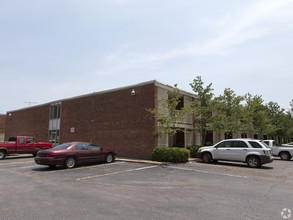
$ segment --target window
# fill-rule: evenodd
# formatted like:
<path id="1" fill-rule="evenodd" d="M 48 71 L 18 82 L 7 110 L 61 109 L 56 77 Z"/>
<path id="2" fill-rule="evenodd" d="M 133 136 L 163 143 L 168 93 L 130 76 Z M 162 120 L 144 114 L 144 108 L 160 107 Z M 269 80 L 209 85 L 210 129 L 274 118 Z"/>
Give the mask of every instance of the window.
<path id="1" fill-rule="evenodd" d="M 102 150 L 102 148 L 98 146 L 94 145 L 90 145 L 89 148 L 91 150 L 98 151 Z"/>
<path id="2" fill-rule="evenodd" d="M 176 110 L 182 110 L 180 109 L 184 108 L 184 98 L 182 95 L 179 99 L 178 97 L 178 103 L 176 107 Z M 174 94 L 168 94 L 168 98 L 171 103 L 174 103 L 172 102 L 176 100 L 175 99 L 177 100 L 177 97 L 175 96 L 172 95 Z"/>
<path id="3" fill-rule="evenodd" d="M 54 103 L 50 105 L 49 120 L 49 125 L 48 138 L 48 142 L 54 144 L 52 145 L 59 144 L 60 130 L 61 109 L 61 104 L 59 101 L 58 103 Z"/>
<path id="4" fill-rule="evenodd" d="M 32 138 L 27 138 L 27 143 L 33 144 L 37 142 Z"/>
<path id="5" fill-rule="evenodd" d="M 232 144 L 231 141 L 226 141 L 222 142 L 217 145 L 216 144 L 216 148 L 230 148 Z"/>
<path id="6" fill-rule="evenodd" d="M 176 105 L 176 110 L 182 110 L 180 109 L 184 108 L 184 100 L 182 96 L 179 100 L 179 102 L 177 106 Z"/>
<path id="7" fill-rule="evenodd" d="M 233 145 L 231 145 L 235 148 L 248 148 L 247 144 L 245 142 L 241 141 L 233 141 Z"/>
<path id="8" fill-rule="evenodd" d="M 262 146 L 258 143 L 253 141 L 249 141 L 250 145 L 254 148 L 262 148 Z"/>
<path id="9" fill-rule="evenodd" d="M 55 104 L 51 104 L 50 109 L 50 115 L 49 119 L 58 119 L 60 118 L 60 114 L 61 104 L 59 103 Z"/>
<path id="10" fill-rule="evenodd" d="M 89 150 L 88 145 L 89 144 L 79 144 L 75 146 L 75 150 Z"/>
<path id="11" fill-rule="evenodd" d="M 69 144 L 60 144 L 62 145 L 58 145 L 53 148 L 55 150 L 60 150 L 69 148 L 71 145 Z"/>
<path id="12" fill-rule="evenodd" d="M 19 138 L 19 144 L 24 144 L 24 138 Z"/>
<path id="13" fill-rule="evenodd" d="M 243 132 L 241 134 L 241 138 L 247 138 L 248 137 L 247 133 Z"/>

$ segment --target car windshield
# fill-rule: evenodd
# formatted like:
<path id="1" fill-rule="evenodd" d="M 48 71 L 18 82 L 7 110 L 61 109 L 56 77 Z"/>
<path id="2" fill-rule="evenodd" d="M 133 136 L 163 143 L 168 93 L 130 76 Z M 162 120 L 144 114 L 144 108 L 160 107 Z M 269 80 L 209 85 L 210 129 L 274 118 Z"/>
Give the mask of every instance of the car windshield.
<path id="1" fill-rule="evenodd" d="M 267 142 L 262 141 L 260 142 L 267 148 L 271 148 L 265 143 Z"/>
<path id="2" fill-rule="evenodd" d="M 69 148 L 71 145 L 72 144 L 60 144 L 62 145 L 58 145 L 52 148 L 55 150 L 60 150 Z"/>

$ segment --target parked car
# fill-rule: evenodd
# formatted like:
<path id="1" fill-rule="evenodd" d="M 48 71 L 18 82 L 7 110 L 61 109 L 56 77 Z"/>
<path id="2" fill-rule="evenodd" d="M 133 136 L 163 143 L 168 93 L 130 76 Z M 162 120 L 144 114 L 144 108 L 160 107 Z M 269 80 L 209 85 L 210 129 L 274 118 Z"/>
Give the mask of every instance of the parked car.
<path id="1" fill-rule="evenodd" d="M 35 163 L 41 165 L 46 165 L 51 167 L 55 167 L 56 165 L 60 165 L 70 169 L 74 167 L 79 164 L 89 163 L 104 162 L 110 163 L 114 161 L 117 155 L 115 151 L 108 149 L 106 149 L 91 143 L 81 142 L 69 142 L 71 143 L 66 143 L 56 146 L 51 149 L 46 150 L 42 150 L 38 152 L 35 158 Z"/>
<path id="2" fill-rule="evenodd" d="M 293 142 L 290 142 L 286 144 L 282 144 L 282 146 L 291 147 L 293 147 Z"/>
<path id="3" fill-rule="evenodd" d="M 229 161 L 233 161 L 246 163 L 250 167 L 256 168 L 266 163 L 271 163 L 273 160 L 272 156 L 271 151 L 263 142 L 259 140 L 245 139 L 228 139 L 219 142 L 213 146 L 205 147 L 201 147 L 198 151 L 197 156 L 202 159 L 204 163 L 209 163 L 213 161 L 216 162 L 219 160 Z"/>
<path id="4" fill-rule="evenodd" d="M 293 148 L 289 146 L 283 146 L 285 145 L 278 146 L 276 145 L 274 140 L 264 140 L 264 144 L 265 142 L 272 150 L 272 155 L 276 157 L 280 157 L 283 160 L 290 160 L 293 156 Z"/>
<path id="5" fill-rule="evenodd" d="M 26 136 L 14 136 L 16 137 L 11 137 L 5 142 L 0 142 L 0 160 L 5 158 L 7 155 L 12 154 L 31 154 L 35 156 L 36 156 L 37 152 L 42 149 L 47 149 L 52 148 L 52 144 L 50 143 L 41 143 L 37 141 L 34 137 Z"/>

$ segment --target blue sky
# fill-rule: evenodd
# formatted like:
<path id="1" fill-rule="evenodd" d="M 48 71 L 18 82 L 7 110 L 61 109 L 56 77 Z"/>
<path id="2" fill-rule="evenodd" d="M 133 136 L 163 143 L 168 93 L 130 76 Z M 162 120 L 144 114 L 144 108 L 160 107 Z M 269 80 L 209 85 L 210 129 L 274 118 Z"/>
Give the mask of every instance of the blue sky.
<path id="1" fill-rule="evenodd" d="M 179 88 L 188 91 L 192 91 L 189 85 L 196 76 L 201 76 L 206 85 L 212 82 L 215 95 L 221 95 L 225 88 L 231 88 L 238 95 L 243 95 L 249 92 L 254 95 L 261 95 L 265 102 L 274 101 L 287 110 L 293 97 L 292 89 L 293 72 L 293 0 L 182 0 L 30 0 L 0 0 L 0 90 L 1 98 L 0 113 L 27 107 L 27 102 L 35 102 L 41 104 L 61 99 L 130 85 L 156 79 L 163 83 L 173 85 L 177 83 Z"/>

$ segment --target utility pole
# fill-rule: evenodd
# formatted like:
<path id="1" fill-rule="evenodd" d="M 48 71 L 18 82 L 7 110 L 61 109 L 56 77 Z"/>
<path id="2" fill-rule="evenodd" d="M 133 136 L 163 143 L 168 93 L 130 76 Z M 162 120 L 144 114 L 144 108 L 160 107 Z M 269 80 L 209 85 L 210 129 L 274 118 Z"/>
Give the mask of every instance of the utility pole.
<path id="1" fill-rule="evenodd" d="M 23 102 L 29 105 L 30 108 L 31 104 L 37 104 L 37 102 Z"/>

